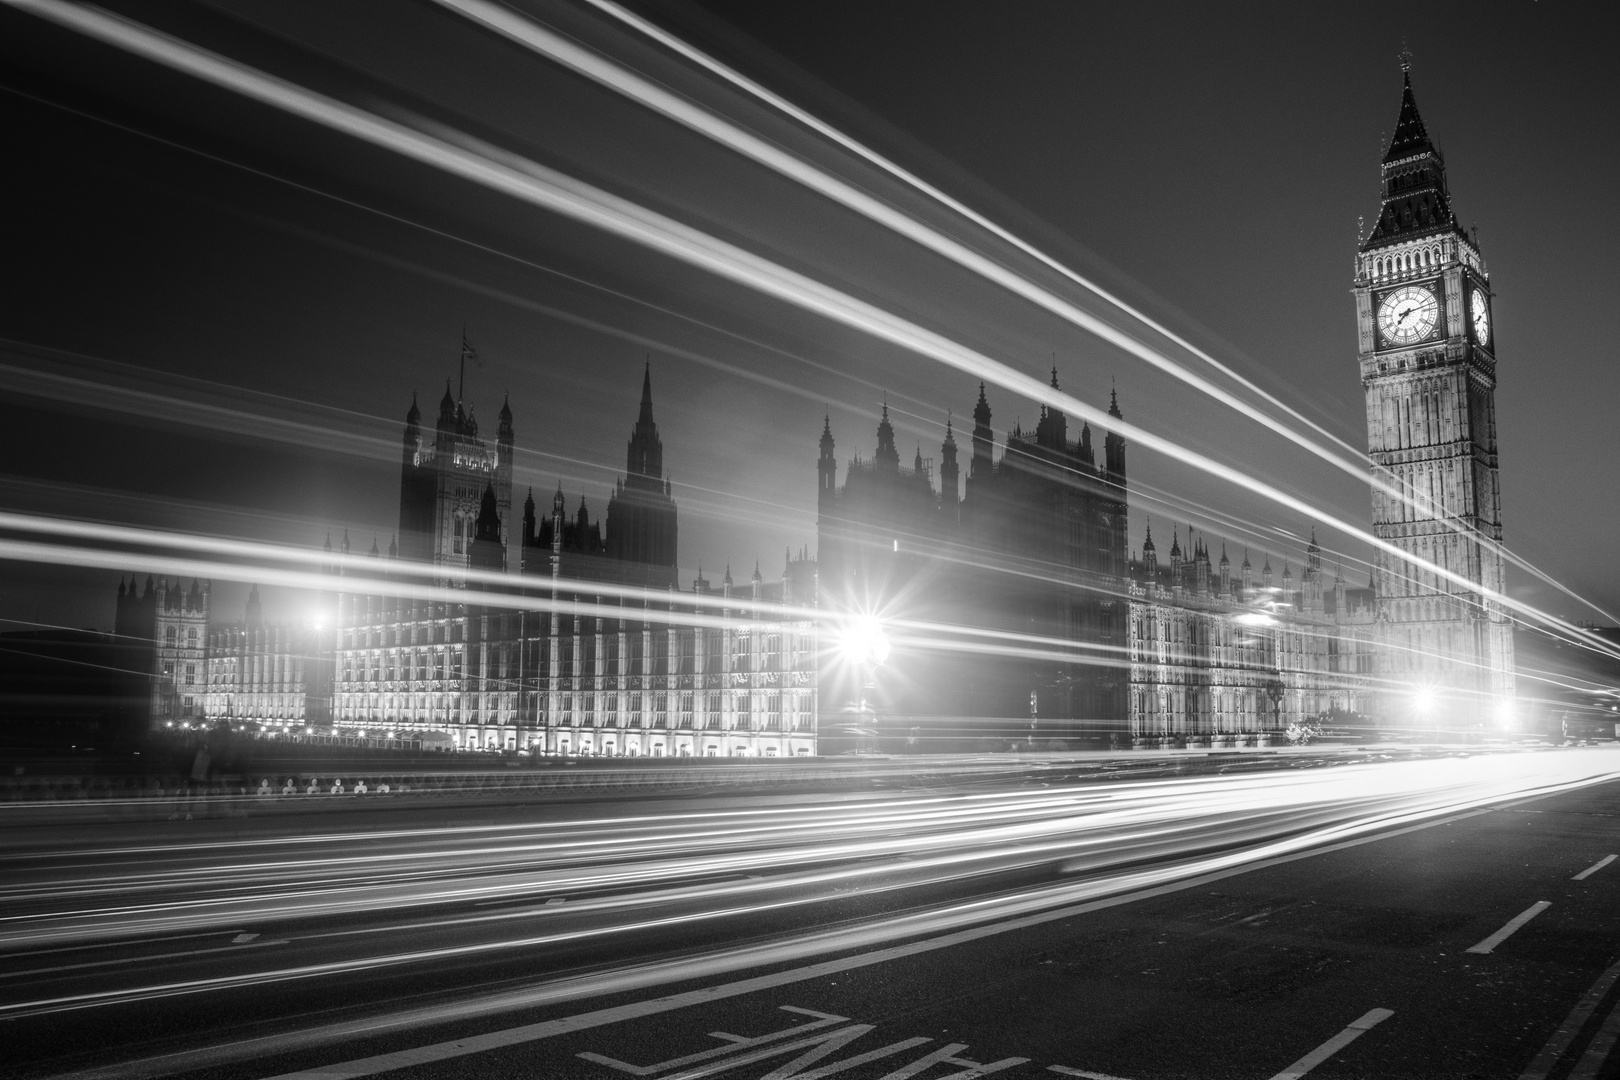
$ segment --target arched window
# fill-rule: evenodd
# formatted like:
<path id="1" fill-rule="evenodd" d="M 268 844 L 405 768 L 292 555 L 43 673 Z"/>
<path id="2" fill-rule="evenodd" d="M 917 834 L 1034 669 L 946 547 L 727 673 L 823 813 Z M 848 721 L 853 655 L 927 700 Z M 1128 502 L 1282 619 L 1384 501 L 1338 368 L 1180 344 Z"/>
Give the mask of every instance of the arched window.
<path id="1" fill-rule="evenodd" d="M 198 640 L 198 632 L 196 627 L 188 628 L 187 637 L 187 648 L 196 648 Z"/>
<path id="2" fill-rule="evenodd" d="M 177 644 L 177 629 L 172 626 L 166 628 L 165 635 L 166 646 L 173 647 Z"/>

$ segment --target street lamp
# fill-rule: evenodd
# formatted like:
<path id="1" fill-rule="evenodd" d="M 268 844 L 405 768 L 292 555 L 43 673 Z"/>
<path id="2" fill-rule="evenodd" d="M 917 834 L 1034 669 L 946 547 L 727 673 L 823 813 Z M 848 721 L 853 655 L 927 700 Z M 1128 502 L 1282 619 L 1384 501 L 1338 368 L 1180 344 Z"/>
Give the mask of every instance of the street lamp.
<path id="1" fill-rule="evenodd" d="M 1265 683 L 1262 688 L 1268 698 L 1272 702 L 1274 711 L 1274 724 L 1277 729 L 1281 731 L 1280 706 L 1285 694 L 1284 684 L 1278 678 L 1272 678 Z"/>

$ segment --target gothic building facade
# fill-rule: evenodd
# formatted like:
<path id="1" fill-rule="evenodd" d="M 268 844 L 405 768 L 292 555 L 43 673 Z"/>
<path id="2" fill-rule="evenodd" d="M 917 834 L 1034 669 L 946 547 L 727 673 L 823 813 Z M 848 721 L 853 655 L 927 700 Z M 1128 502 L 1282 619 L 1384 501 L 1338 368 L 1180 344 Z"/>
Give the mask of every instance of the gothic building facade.
<path id="1" fill-rule="evenodd" d="M 264 620 L 258 587 L 250 589 L 243 623 L 215 626 L 208 634 L 203 716 L 207 722 L 254 722 L 276 729 L 300 730 L 307 726 L 329 724 L 332 659 L 321 638 L 324 630 L 308 624 Z"/>
<path id="2" fill-rule="evenodd" d="M 400 525 L 425 520 L 429 477 L 437 499 L 431 543 L 401 543 L 396 556 L 445 567 L 443 583 L 466 586 L 455 601 L 334 586 L 337 615 L 332 730 L 394 740 L 427 731 L 447 731 L 458 748 L 618 756 L 797 756 L 816 752 L 815 626 L 802 608 L 814 603 L 815 564 L 807 555 L 788 562 L 782 582 L 766 583 L 757 571 L 748 588 L 711 588 L 701 578 L 683 592 L 677 578 L 677 515 L 653 410 L 649 366 L 627 451 L 626 470 L 607 499 L 605 519 L 593 519 L 583 497 L 572 514 L 560 487 L 543 517 L 530 492 L 518 530 L 509 528 L 500 485 L 514 438 L 510 410 L 503 407 L 496 450 L 480 451 L 470 412 L 454 401 L 442 405 L 431 472 L 424 472 L 418 411 L 407 414 Z M 375 577 L 390 574 L 391 561 L 380 559 Z M 799 607 L 798 617 L 787 618 L 782 605 Z"/>
<path id="3" fill-rule="evenodd" d="M 147 577 L 143 592 L 136 581 L 120 582 L 115 608 L 115 632 L 122 648 L 128 651 L 128 671 L 149 673 L 146 694 L 151 726 L 165 727 L 202 722 L 205 710 L 211 582 L 195 579 L 188 584 L 177 579 Z"/>
<path id="4" fill-rule="evenodd" d="M 858 626 L 862 620 L 934 628 L 896 636 L 894 661 L 877 666 L 860 661 L 825 664 L 820 680 L 825 709 L 837 708 L 851 730 L 875 726 L 903 736 L 903 748 L 938 752 L 1017 740 L 1069 740 L 1124 727 L 1127 683 L 1120 658 L 1125 646 L 1127 569 L 1125 443 L 1118 434 L 1107 434 L 1099 463 L 1088 424 L 1071 440 L 1063 413 L 1043 408 L 1034 432 L 1010 431 L 998 458 L 989 402 L 981 384 L 965 483 L 960 477 L 954 428 L 948 421 L 937 485 L 919 446 L 909 469 L 902 466 L 885 405 L 872 459 L 852 458 L 840 487 L 831 424 L 823 424 L 818 465 L 819 595 L 826 625 Z M 999 649 L 964 651 L 962 633 L 1000 640 Z"/>
<path id="5" fill-rule="evenodd" d="M 1329 586 L 1313 534 L 1297 583 L 1287 562 L 1277 585 L 1268 555 L 1257 580 L 1247 552 L 1236 574 L 1223 545 L 1219 562 L 1212 565 L 1208 543 L 1190 538 L 1186 554 L 1175 534 L 1166 564 L 1159 562 L 1149 527 L 1139 560 L 1132 561 L 1129 640 L 1131 736 L 1142 743 L 1174 741 L 1192 745 L 1258 745 L 1277 738 L 1291 725 L 1330 713 L 1367 715 L 1373 708 L 1373 674 L 1378 650 L 1373 589 L 1347 587 L 1341 570 Z"/>
<path id="6" fill-rule="evenodd" d="M 1356 253 L 1354 282 L 1359 360 L 1374 477 L 1374 533 L 1408 555 L 1458 574 L 1461 583 L 1382 551 L 1374 555 L 1374 590 L 1383 639 L 1378 674 L 1384 686 L 1384 713 L 1411 714 L 1413 700 L 1432 701 L 1438 719 L 1464 725 L 1511 707 L 1514 694 L 1513 625 L 1500 606 L 1481 593 L 1505 588 L 1495 416 L 1496 356 L 1489 277 L 1481 252 L 1452 209 L 1443 158 L 1418 114 L 1408 72 L 1394 134 L 1382 162 L 1383 200 L 1378 219 Z"/>
<path id="7" fill-rule="evenodd" d="M 429 562 L 440 569 L 439 581 L 461 585 L 470 561 L 475 528 L 485 490 L 491 491 L 502 527 L 501 544 L 507 546 L 506 523 L 510 521 L 514 436 L 509 403 L 502 402 L 495 444 L 492 448 L 481 439 L 473 410 L 452 395 L 448 382 L 433 429 L 423 429 L 421 412 L 414 397 L 406 419 L 401 474 L 398 543 L 401 557 L 416 562 Z"/>

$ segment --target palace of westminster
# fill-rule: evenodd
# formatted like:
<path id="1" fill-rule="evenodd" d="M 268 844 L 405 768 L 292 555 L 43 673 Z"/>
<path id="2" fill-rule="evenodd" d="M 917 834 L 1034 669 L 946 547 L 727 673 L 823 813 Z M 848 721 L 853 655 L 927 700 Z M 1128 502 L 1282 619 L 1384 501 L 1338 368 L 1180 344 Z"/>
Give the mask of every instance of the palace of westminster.
<path id="1" fill-rule="evenodd" d="M 329 598 L 336 624 L 320 627 L 266 623 L 255 588 L 240 625 L 214 622 L 208 582 L 133 581 L 118 588 L 118 634 L 147 643 L 152 725 L 257 724 L 262 731 L 565 755 L 795 756 L 866 747 L 922 752 L 1129 739 L 1140 745 L 1256 744 L 1296 722 L 1334 711 L 1398 723 L 1477 724 L 1514 700 L 1512 623 L 1491 600 L 1380 550 L 1365 588 L 1324 567 L 1314 534 L 1298 566 L 1233 565 L 1226 547 L 1175 526 L 1163 561 L 1149 529 L 1138 553 L 1128 548 L 1126 442 L 1118 433 L 1070 432 L 1065 415 L 1044 407 L 1033 432 L 1016 427 L 997 446 L 986 389 L 980 386 L 965 473 L 948 423 L 937 474 L 921 450 L 903 467 L 885 407 L 872 457 L 848 460 L 841 485 L 830 422 L 819 440 L 817 550 L 788 554 L 780 580 L 677 581 L 677 517 L 653 410 L 649 368 L 622 475 L 599 518 L 563 494 L 513 510 L 513 413 L 503 404 L 493 445 L 448 387 L 430 427 L 414 401 L 404 423 L 397 539 L 371 559 L 333 558 Z M 1356 255 L 1353 289 L 1370 458 L 1385 484 L 1373 486 L 1373 532 L 1394 548 L 1496 593 L 1503 587 L 1489 281 L 1480 252 L 1452 213 L 1442 157 L 1421 122 L 1407 77 L 1395 132 L 1382 163 L 1383 208 Z M 390 580 L 427 582 L 435 588 L 379 587 Z"/>

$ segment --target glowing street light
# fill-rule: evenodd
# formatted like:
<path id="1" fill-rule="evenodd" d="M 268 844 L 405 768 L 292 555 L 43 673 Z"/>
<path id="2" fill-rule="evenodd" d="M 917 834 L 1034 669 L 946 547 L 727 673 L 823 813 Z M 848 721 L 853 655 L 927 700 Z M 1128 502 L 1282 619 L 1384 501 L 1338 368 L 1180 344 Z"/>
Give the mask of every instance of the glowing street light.
<path id="1" fill-rule="evenodd" d="M 891 644 L 881 621 L 875 615 L 863 615 L 852 617 L 840 630 L 838 636 L 838 650 L 844 660 L 855 665 L 883 665 L 891 653 Z"/>

